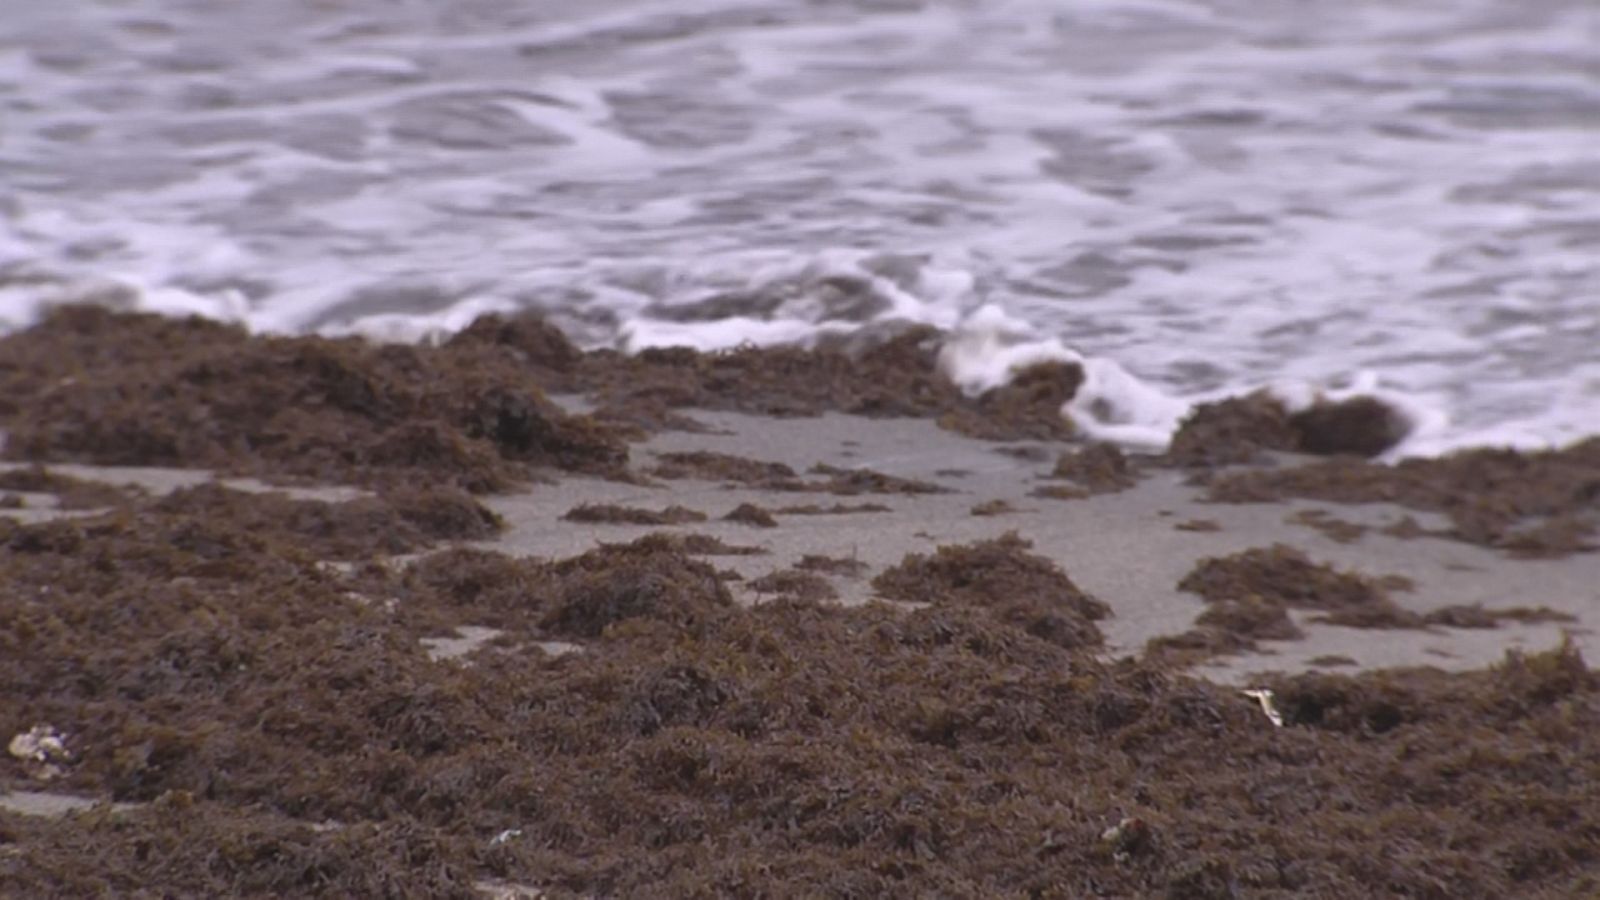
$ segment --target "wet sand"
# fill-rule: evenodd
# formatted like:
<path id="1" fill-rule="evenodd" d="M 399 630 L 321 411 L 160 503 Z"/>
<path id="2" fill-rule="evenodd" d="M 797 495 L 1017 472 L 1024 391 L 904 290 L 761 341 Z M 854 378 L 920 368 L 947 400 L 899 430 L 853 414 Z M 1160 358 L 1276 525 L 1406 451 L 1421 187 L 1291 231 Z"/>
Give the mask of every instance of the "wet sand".
<path id="1" fill-rule="evenodd" d="M 1600 483 L 1584 452 L 1472 463 L 1518 466 L 1539 489 L 1519 506 L 1486 482 L 1482 515 L 1422 491 L 1430 471 L 1451 479 L 1461 460 L 1413 470 L 1404 505 L 1308 499 L 1217 502 L 1218 487 L 1323 466 L 1283 450 L 1318 443 L 1280 422 L 1209 460 L 1130 458 L 1037 427 L 1072 378 L 1049 373 L 1005 402 L 972 403 L 939 388 L 918 354 L 895 350 L 909 401 L 881 414 L 872 365 L 778 353 L 755 391 L 727 386 L 724 360 L 616 360 L 569 354 L 535 328 L 482 367 L 458 347 L 371 358 L 357 345 L 323 346 L 222 335 L 240 380 L 176 363 L 131 377 L 91 316 L 65 385 L 44 345 L 0 341 L 0 375 L 14 389 L 0 419 L 26 436 L 0 475 L 0 666 L 0 889 L 28 897 L 145 891 L 232 895 L 553 896 L 941 893 L 962 896 L 1583 896 L 1600 888 L 1600 805 L 1583 787 L 1600 774 L 1600 684 L 1582 661 L 1595 656 L 1600 573 L 1585 485 Z M 277 447 L 297 440 L 270 406 L 218 401 L 269 382 L 314 436 L 315 467 Z M 826 369 L 833 387 L 806 385 L 807 407 L 770 415 L 782 371 L 811 379 Z M 640 365 L 676 371 L 675 401 L 641 401 Z M 188 424 L 205 440 L 128 442 L 141 421 Z M 488 376 L 501 399 L 461 416 L 448 404 Z M 341 457 L 317 416 L 330 409 L 358 453 Z M 135 445 L 184 467 L 115 467 Z M 89 418 L 111 395 L 148 419 Z M 450 454 L 395 453 L 397 431 Z M 1525 537 L 1558 516 L 1566 523 L 1544 544 Z M 1244 688 L 1268 689 L 1280 727 Z M 1348 484 L 1394 477 L 1351 467 Z M 187 342 L 198 326 L 157 325 Z"/>
<path id="2" fill-rule="evenodd" d="M 518 555 L 556 557 L 578 554 L 600 542 L 627 541 L 659 529 L 647 526 L 574 524 L 561 518 L 570 507 L 595 502 L 654 509 L 677 505 L 706 514 L 707 519 L 685 529 L 764 549 L 768 555 L 731 557 L 721 563 L 749 580 L 791 566 L 809 554 L 858 560 L 866 566 L 861 576 L 831 579 L 842 603 L 865 603 L 874 596 L 870 578 L 911 553 L 927 553 L 939 546 L 995 539 L 1013 530 L 1114 611 L 1101 625 L 1108 655 L 1139 654 L 1149 639 L 1185 631 L 1204 607 L 1198 598 L 1176 586 L 1199 560 L 1279 543 L 1299 549 L 1314 559 L 1357 572 L 1408 577 L 1416 587 L 1392 596 L 1405 609 L 1421 612 L 1455 604 L 1491 608 L 1539 605 L 1574 616 L 1574 622 L 1509 623 L 1494 629 L 1373 630 L 1309 624 L 1303 640 L 1266 643 L 1260 652 L 1211 663 L 1201 670 L 1208 676 L 1239 682 L 1258 670 L 1299 671 L 1316 656 L 1348 656 L 1356 667 L 1431 665 L 1453 670 L 1480 668 L 1499 660 L 1507 649 L 1547 649 L 1559 644 L 1565 631 L 1588 656 L 1600 654 L 1593 618 L 1600 610 L 1600 553 L 1527 560 L 1442 537 L 1396 538 L 1380 530 L 1404 518 L 1433 521 L 1428 514 L 1384 504 L 1354 505 L 1296 501 L 1249 504 L 1214 503 L 1178 469 L 1153 469 L 1127 491 L 1068 500 L 1031 496 L 1040 487 L 1064 483 L 1049 477 L 1058 456 L 1078 449 L 1067 443 L 981 441 L 950 433 L 925 420 L 873 420 L 837 414 L 788 421 L 701 411 L 694 415 L 713 429 L 711 434 L 664 433 L 634 445 L 636 458 L 700 450 L 783 463 L 800 473 L 816 464 L 855 467 L 940 485 L 949 493 L 870 495 L 888 511 L 837 515 L 776 515 L 777 529 L 753 528 L 722 518 L 743 503 L 776 510 L 802 502 L 807 495 L 745 488 L 727 481 L 677 480 L 642 486 L 571 477 L 532 493 L 486 498 L 510 526 L 493 546 Z M 1352 543 L 1339 542 L 1294 518 L 1310 509 L 1371 527 Z M 972 508 L 1003 500 L 1012 511 L 990 516 L 973 515 Z M 761 594 L 737 583 L 733 591 L 744 603 L 760 602 Z M 1217 523 L 1217 531 L 1195 531 L 1176 527 L 1199 519 Z M 1018 458 L 1020 450 L 1043 461 Z"/>

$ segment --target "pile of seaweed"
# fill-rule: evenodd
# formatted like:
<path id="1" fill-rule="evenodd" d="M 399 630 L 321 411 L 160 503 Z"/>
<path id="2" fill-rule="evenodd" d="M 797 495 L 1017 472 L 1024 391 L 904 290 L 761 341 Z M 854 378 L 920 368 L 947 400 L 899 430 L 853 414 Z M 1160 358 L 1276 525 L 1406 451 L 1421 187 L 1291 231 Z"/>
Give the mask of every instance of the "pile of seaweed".
<path id="1" fill-rule="evenodd" d="M 1561 449 L 1531 452 L 1496 449 L 1465 450 L 1434 459 L 1408 459 L 1390 466 L 1344 458 L 1315 461 L 1291 467 L 1218 473 L 1208 487 L 1209 500 L 1228 503 L 1269 502 L 1294 497 L 1341 503 L 1385 502 L 1446 515 L 1451 524 L 1440 536 L 1506 551 L 1514 556 L 1547 557 L 1594 551 L 1600 526 L 1600 438 L 1592 438 Z"/>
<path id="2" fill-rule="evenodd" d="M 1256 462 L 1265 451 L 1294 452 L 1323 456 L 1375 457 L 1399 444 L 1411 430 L 1411 424 L 1401 412 L 1371 396 L 1358 396 L 1340 401 L 1320 399 L 1304 409 L 1291 413 L 1282 401 L 1266 391 L 1200 405 L 1181 424 L 1165 455 L 1170 462 L 1185 466 L 1214 466 Z"/>
<path id="3" fill-rule="evenodd" d="M 1093 443 L 1076 452 L 1062 454 L 1047 478 L 1068 480 L 1070 485 L 1054 484 L 1036 488 L 1030 495 L 1058 499 L 1079 499 L 1094 495 L 1121 492 L 1134 486 L 1138 480 L 1138 468 L 1114 445 L 1103 443 Z"/>
<path id="4" fill-rule="evenodd" d="M 689 479 L 710 480 L 770 491 L 791 492 L 823 492 L 841 495 L 873 494 L 927 494 L 950 493 L 949 489 L 930 482 L 887 475 L 867 468 L 846 469 L 819 463 L 812 466 L 807 474 L 827 477 L 811 481 L 803 480 L 793 468 L 784 463 L 754 459 L 710 451 L 663 452 L 657 456 L 658 465 L 646 471 L 648 475 L 668 480 Z"/>
<path id="5" fill-rule="evenodd" d="M 1062 410 L 1083 382 L 1082 368 L 1070 363 L 1043 363 L 1018 372 L 1009 384 L 971 398 L 938 368 L 939 332 L 920 326 L 872 342 L 698 352 L 684 348 L 655 349 L 629 355 L 607 350 L 583 352 L 535 314 L 483 316 L 439 346 L 375 346 L 359 339 L 254 336 L 237 327 L 195 318 L 175 319 L 81 306 L 58 308 L 33 328 L 0 339 L 0 425 L 8 434 L 4 454 L 14 459 L 199 467 L 249 474 L 371 484 L 443 480 L 476 492 L 499 490 L 528 479 L 539 466 L 620 476 L 628 458 L 623 439 L 666 428 L 700 428 L 683 410 L 729 410 L 776 416 L 810 416 L 832 411 L 879 417 L 921 417 L 968 436 L 999 440 L 1070 438 L 1076 429 Z M 1178 434 L 1169 458 L 1189 466 L 1250 460 L 1260 449 L 1374 455 L 1400 439 L 1407 425 L 1397 413 L 1370 397 L 1317 405 L 1294 415 L 1263 394 L 1203 407 Z M 584 393 L 595 406 L 593 415 L 567 416 L 546 393 Z M 1091 452 L 1089 461 L 1103 469 L 1107 462 Z"/>
<path id="6" fill-rule="evenodd" d="M 627 448 L 611 430 L 586 417 L 566 415 L 546 398 L 536 374 L 508 349 L 484 344 L 442 347 L 378 346 L 356 339 L 252 336 L 237 327 L 204 320 L 115 313 L 97 306 L 59 308 L 32 329 L 0 338 L 0 427 L 6 431 L 4 454 L 12 459 L 209 468 L 235 473 L 369 484 L 450 483 L 475 492 L 501 490 L 530 478 L 537 466 L 618 475 L 626 464 Z"/>
<path id="7" fill-rule="evenodd" d="M 1200 596 L 1208 606 L 1196 619 L 1196 627 L 1182 634 L 1155 638 L 1148 643 L 1149 652 L 1171 660 L 1196 659 L 1257 649 L 1259 640 L 1296 640 L 1305 635 L 1289 614 L 1290 609 L 1316 611 L 1313 622 L 1368 629 L 1420 629 L 1436 626 L 1467 628 L 1493 628 L 1503 621 L 1571 621 L 1571 617 L 1547 608 L 1516 607 L 1491 609 L 1476 605 L 1451 605 L 1424 612 L 1406 609 L 1392 600 L 1391 592 L 1409 590 L 1412 582 L 1400 576 L 1373 576 L 1317 563 L 1293 547 L 1277 544 L 1224 556 L 1202 558 L 1177 586 Z"/>
<path id="8" fill-rule="evenodd" d="M 1600 549 L 1594 538 L 1600 531 L 1600 438 L 1591 438 L 1559 449 L 1525 452 L 1493 448 L 1463 450 L 1437 458 L 1407 459 L 1391 465 L 1368 461 L 1400 443 L 1410 426 L 1401 413 L 1370 397 L 1358 397 L 1338 402 L 1322 401 L 1294 414 L 1270 394 L 1262 392 L 1199 406 L 1181 426 L 1164 457 L 1167 462 L 1193 469 L 1213 501 L 1233 503 L 1264 502 L 1301 498 L 1344 503 L 1385 502 L 1448 516 L 1452 525 L 1436 535 L 1529 557 L 1554 557 Z M 1263 461 L 1267 451 L 1333 456 L 1283 467 L 1228 468 Z"/>
<path id="9" fill-rule="evenodd" d="M 967 396 L 938 369 L 939 332 L 924 325 L 869 342 L 824 344 L 817 347 L 743 347 L 724 352 L 702 353 L 686 348 L 648 349 L 632 356 L 605 349 L 585 354 L 575 349 L 558 330 L 534 316 L 505 317 L 494 315 L 482 317 L 451 340 L 450 345 L 512 347 L 529 364 L 544 370 L 552 390 L 582 391 L 596 398 L 599 418 L 651 430 L 695 425 L 670 411 L 682 409 L 730 410 L 779 417 L 812 416 L 831 411 L 878 417 L 935 418 L 942 427 L 970 436 L 1000 440 L 1067 438 L 1076 430 L 1062 410 L 1084 380 L 1081 367 L 1070 363 L 1042 363 L 1018 372 L 1009 384 L 973 398 Z"/>
<path id="10" fill-rule="evenodd" d="M 1431 897 L 1594 896 L 1600 884 L 1600 750 L 1600 681 L 1569 647 L 1462 676 L 1412 670 L 1351 678 L 1309 674 L 1270 682 L 1286 724 L 1275 728 L 1252 700 L 1149 661 L 1100 662 L 1092 652 L 1101 608 L 1016 537 L 910 557 L 874 583 L 891 602 L 845 608 L 784 595 L 750 609 L 734 605 L 721 575 L 680 541 L 651 537 L 558 560 L 515 559 L 481 549 L 451 548 L 401 563 L 325 566 L 327 511 L 289 499 L 256 508 L 210 490 L 166 500 L 137 499 L 107 514 L 35 525 L 0 524 L 0 734 L 58 734 L 65 746 L 50 769 L 0 758 L 0 786 L 108 797 L 138 805 L 41 819 L 0 812 L 0 894 L 11 896 L 161 895 L 474 897 L 487 885 L 528 885 L 552 896 L 873 895 L 1236 897 L 1308 893 Z M 466 657 L 437 661 L 419 641 L 467 624 L 495 626 L 502 634 Z"/>

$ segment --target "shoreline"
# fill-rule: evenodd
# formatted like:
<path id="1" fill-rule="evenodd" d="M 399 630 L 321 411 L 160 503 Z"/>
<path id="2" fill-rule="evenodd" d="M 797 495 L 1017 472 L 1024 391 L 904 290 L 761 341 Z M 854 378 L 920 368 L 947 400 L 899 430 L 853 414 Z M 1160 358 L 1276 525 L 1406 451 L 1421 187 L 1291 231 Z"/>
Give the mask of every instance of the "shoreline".
<path id="1" fill-rule="evenodd" d="M 226 463 L 233 473 L 49 461 L 0 464 L 0 582 L 11 633 L 0 696 L 0 887 L 37 892 L 150 888 L 253 895 L 369 893 L 406 877 L 415 896 L 672 894 L 699 891 L 1073 893 L 1092 880 L 1111 892 L 1227 897 L 1308 889 L 1581 892 L 1595 887 L 1596 830 L 1551 825 L 1541 808 L 1600 823 L 1594 799 L 1559 788 L 1600 773 L 1589 735 L 1600 725 L 1595 619 L 1600 568 L 1581 491 L 1588 455 L 1482 455 L 1376 474 L 1355 462 L 1283 454 L 1285 413 L 1247 404 L 1217 411 L 1186 465 L 1085 444 L 1047 426 L 1071 373 L 1045 370 L 1004 396 L 972 401 L 937 391 L 907 344 L 879 367 L 784 351 L 737 362 L 759 384 L 727 382 L 726 359 L 662 354 L 597 375 L 532 324 L 505 325 L 488 344 L 390 352 L 316 339 L 265 341 L 204 327 L 221 349 L 176 365 L 134 340 L 116 354 L 92 321 L 63 383 L 45 349 L 0 345 L 51 420 L 17 402 L 0 411 L 45 458 L 95 453 L 95 434 Z M 1454 486 L 1510 466 L 1533 497 L 1513 515 L 1454 504 Z M 829 407 L 884 402 L 883 373 L 896 366 L 920 413 L 880 419 Z M 1406 477 L 1405 505 L 1335 502 Z M 237 399 L 264 390 L 303 399 L 285 410 Z M 1272 690 L 1281 727 L 1242 688 Z M 152 440 L 185 421 L 205 441 Z M 155 852 L 163 881 L 140 881 L 138 860 Z M 321 456 L 308 468 L 273 441 Z M 1404 746 L 1406 795 L 1390 784 Z M 114 395 L 128 412 L 89 417 Z"/>
<path id="2" fill-rule="evenodd" d="M 1187 630 L 1206 606 L 1201 598 L 1177 585 L 1201 560 L 1276 545 L 1294 548 L 1333 568 L 1373 577 L 1400 576 L 1414 585 L 1391 596 L 1403 609 L 1419 612 L 1450 605 L 1478 605 L 1490 610 L 1536 604 L 1574 618 L 1486 627 L 1366 628 L 1314 623 L 1305 611 L 1294 616 L 1309 632 L 1304 638 L 1266 641 L 1261 648 L 1197 660 L 1190 672 L 1209 679 L 1242 684 L 1257 673 L 1310 671 L 1317 657 L 1343 656 L 1342 671 L 1419 666 L 1461 671 L 1494 665 L 1507 650 L 1546 651 L 1568 637 L 1584 655 L 1600 659 L 1600 635 L 1596 631 L 1600 553 L 1529 560 L 1435 535 L 1399 537 L 1384 532 L 1405 519 L 1441 526 L 1442 517 L 1390 503 L 1346 504 L 1295 499 L 1254 503 L 1216 503 L 1180 471 L 1152 468 L 1125 491 L 1063 499 L 1033 493 L 1067 482 L 1050 477 L 1049 461 L 1082 447 L 1068 442 L 991 442 L 952 434 L 923 419 L 878 420 L 833 413 L 805 419 L 768 419 L 748 414 L 693 410 L 709 433 L 663 432 L 631 445 L 639 467 L 647 470 L 664 455 L 708 452 L 805 471 L 817 464 L 860 469 L 938 486 L 942 493 L 822 493 L 776 490 L 713 478 L 653 479 L 646 484 L 569 474 L 525 489 L 484 496 L 480 502 L 504 520 L 504 530 L 492 538 L 454 543 L 518 557 L 555 560 L 661 533 L 700 534 L 760 552 L 718 556 L 718 566 L 745 579 L 731 586 L 737 602 L 752 606 L 776 597 L 747 585 L 813 556 L 854 560 L 850 573 L 824 575 L 844 606 L 879 601 L 870 580 L 910 554 L 927 554 L 942 546 L 994 540 L 1013 531 L 1113 611 L 1099 626 L 1106 634 L 1103 658 L 1138 657 L 1152 640 Z M 235 490 L 336 503 L 371 494 L 351 486 L 288 486 L 197 470 L 52 464 L 48 470 L 70 477 L 138 488 L 154 496 L 213 482 Z M 567 515 L 586 503 L 645 513 L 676 507 L 701 516 L 686 522 L 580 522 Z M 48 494 L 23 495 L 29 504 L 0 514 L 35 524 L 63 515 L 92 516 L 101 510 L 52 511 Z M 746 504 L 774 513 L 772 526 L 758 528 L 726 517 Z M 1329 536 L 1328 520 L 1360 530 L 1355 536 Z M 0 473 L 26 470 L 27 463 L 0 463 Z M 575 410 L 583 405 L 569 396 L 560 400 Z M 783 510 L 816 507 L 801 515 Z"/>

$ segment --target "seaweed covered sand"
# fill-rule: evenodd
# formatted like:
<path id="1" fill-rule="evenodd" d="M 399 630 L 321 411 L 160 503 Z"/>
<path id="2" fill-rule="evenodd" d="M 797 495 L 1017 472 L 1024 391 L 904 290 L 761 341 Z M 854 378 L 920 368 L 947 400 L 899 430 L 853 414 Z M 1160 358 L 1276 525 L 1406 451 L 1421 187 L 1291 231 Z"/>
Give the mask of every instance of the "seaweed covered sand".
<path id="1" fill-rule="evenodd" d="M 176 894 L 465 896 L 498 881 L 534 886 L 555 896 L 779 893 L 864 894 L 1269 896 L 1311 891 L 1446 897 L 1581 896 L 1599 888 L 1600 800 L 1578 787 L 1600 777 L 1600 683 L 1572 650 L 1512 658 L 1491 672 L 1452 676 L 1423 671 L 1283 678 L 1272 683 L 1287 724 L 1278 729 L 1235 692 L 1141 662 L 1104 663 L 1058 634 L 1092 635 L 1100 608 L 1081 598 L 1048 611 L 1058 623 L 1040 632 L 1038 613 L 957 589 L 975 565 L 990 580 L 1076 594 L 1069 582 L 1014 543 L 949 550 L 890 575 L 891 595 L 922 584 L 956 599 L 913 610 L 778 600 L 748 609 L 733 604 L 713 567 L 660 543 L 627 544 L 552 563 L 449 550 L 402 567 L 333 574 L 295 546 L 292 509 L 270 539 L 229 527 L 228 514 L 150 503 L 127 515 L 5 529 L 6 604 L 0 721 L 60 729 L 68 755 L 49 786 L 141 805 L 44 820 L 0 815 L 0 886 L 20 897 L 157 889 Z M 501 633 L 463 662 L 432 660 L 417 639 L 468 613 Z M 38 780 L 22 760 L 8 761 L 4 778 L 18 788 Z M 550 640 L 579 648 L 554 655 Z"/>
<path id="2" fill-rule="evenodd" d="M 660 510 L 691 490 L 705 528 L 767 543 L 771 570 L 859 579 L 865 565 L 847 553 L 828 566 L 799 565 L 784 545 L 847 520 L 883 531 L 898 514 L 799 516 L 765 530 L 719 519 L 744 496 L 714 481 L 639 485 L 617 425 L 571 417 L 507 386 L 568 390 L 532 360 L 487 350 L 503 409 L 537 410 L 548 440 L 499 442 L 495 428 L 448 405 L 431 353 L 452 353 L 442 372 L 474 371 L 472 353 L 410 348 L 419 383 L 357 377 L 405 413 L 392 419 L 320 398 L 331 382 L 294 380 L 311 351 L 228 333 L 236 358 L 266 347 L 271 364 L 229 379 L 230 390 L 297 391 L 303 416 L 335 418 L 359 449 L 420 423 L 465 452 L 386 465 L 325 450 L 312 470 L 263 440 L 287 425 L 222 415 L 182 367 L 52 400 L 53 421 L 35 401 L 122 351 L 96 343 L 117 328 L 199 327 L 76 312 L 77 376 L 0 340 L 0 377 L 24 389 L 6 396 L 5 427 L 33 437 L 7 453 L 38 460 L 125 458 L 75 415 L 126 399 L 131 434 L 153 422 L 204 424 L 208 437 L 157 443 L 167 463 L 368 484 L 376 493 L 342 501 L 242 494 L 219 483 L 161 497 L 128 492 L 106 509 L 27 525 L 0 520 L 0 729 L 36 737 L 0 760 L 0 788 L 121 801 L 58 817 L 27 816 L 0 802 L 0 892 L 8 895 L 487 896 L 523 888 L 552 896 L 861 895 L 1250 897 L 1263 896 L 1572 897 L 1600 892 L 1600 800 L 1582 787 L 1600 778 L 1600 682 L 1571 644 L 1461 674 L 1424 669 L 1269 677 L 1281 728 L 1234 688 L 1195 678 L 1161 655 L 1112 661 L 1100 649 L 1120 607 L 1029 532 L 908 551 L 869 581 L 882 602 L 843 606 L 793 576 L 757 605 L 743 605 L 711 537 L 638 532 L 672 523 L 565 522 L 604 538 L 579 552 L 528 558 L 477 542 L 514 527 L 497 499 L 462 492 L 522 482 L 535 505 L 546 492 L 591 491 L 594 503 Z M 1022 512 L 990 526 L 949 478 L 952 494 L 885 494 L 885 506 L 944 502 L 961 512 L 946 527 L 1014 529 Z M 440 658 L 424 644 L 468 625 L 493 635 L 462 657 Z M 1151 526 L 1153 540 L 1222 541 L 1229 532 L 1179 532 Z M 1127 504 L 1139 489 L 1051 506 Z M 338 343 L 350 360 L 391 351 Z M 567 354 L 568 375 L 592 363 Z M 624 491 L 661 499 L 623 504 Z"/>

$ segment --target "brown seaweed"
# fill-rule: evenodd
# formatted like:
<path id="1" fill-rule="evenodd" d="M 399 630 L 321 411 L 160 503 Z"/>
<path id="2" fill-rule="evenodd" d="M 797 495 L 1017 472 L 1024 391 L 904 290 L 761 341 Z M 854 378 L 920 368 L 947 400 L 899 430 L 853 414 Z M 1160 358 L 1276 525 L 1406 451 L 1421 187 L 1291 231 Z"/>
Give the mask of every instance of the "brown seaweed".
<path id="1" fill-rule="evenodd" d="M 0 527 L 0 724 L 13 733 L 47 722 L 65 734 L 71 763 L 51 788 L 145 804 L 45 820 L 0 813 L 0 893 L 13 897 L 147 893 L 246 896 L 469 896 L 495 884 L 558 896 L 809 895 L 966 895 L 1273 896 L 1322 891 L 1344 896 L 1583 896 L 1595 893 L 1600 807 L 1585 786 L 1600 777 L 1600 682 L 1572 648 L 1511 658 L 1491 671 L 1453 675 L 1423 670 L 1354 676 L 1304 675 L 1268 680 L 1287 725 L 1274 729 L 1246 697 L 1143 661 L 1104 662 L 1036 619 L 1046 609 L 1087 629 L 1102 611 L 1016 537 L 908 558 L 878 588 L 918 606 L 845 608 L 778 598 L 746 610 L 729 603 L 718 573 L 679 554 L 672 535 L 545 562 L 462 548 L 347 576 L 323 570 L 312 555 L 230 524 L 243 511 L 218 504 L 202 533 L 184 527 L 194 514 L 149 506 L 93 519 Z M 430 660 L 407 608 L 468 620 L 500 609 L 506 633 L 462 663 Z M 25 768 L 0 758 L 0 784 L 38 788 Z M 551 654 L 538 642 L 553 634 L 583 643 L 582 652 Z M 399 602 L 374 603 L 386 585 Z"/>
<path id="2" fill-rule="evenodd" d="M 1571 645 L 1466 674 L 1418 670 L 1269 677 L 1284 728 L 1234 690 L 1184 676 L 1164 659 L 1105 661 L 1094 652 L 1106 610 L 1017 536 L 912 555 L 873 582 L 888 602 L 848 608 L 779 596 L 747 610 L 731 602 L 724 574 L 694 557 L 727 546 L 703 535 L 658 534 L 559 560 L 520 559 L 473 547 L 335 569 L 322 561 L 469 537 L 495 522 L 457 488 L 516 482 L 537 466 L 616 464 L 614 435 L 562 460 L 593 433 L 579 419 L 523 417 L 505 395 L 483 407 L 395 406 L 395 420 L 371 416 L 394 396 L 471 399 L 470 372 L 557 391 L 603 384 L 604 354 L 578 354 L 549 328 L 492 320 L 442 348 L 363 349 L 341 342 L 278 343 L 192 320 L 121 319 L 67 311 L 47 323 L 37 352 L 12 338 L 0 344 L 0 420 L 28 422 L 28 445 L 59 455 L 134 454 L 281 476 L 332 477 L 390 488 L 347 505 L 200 488 L 164 501 L 134 495 L 105 514 L 24 526 L 0 516 L 0 738 L 45 724 L 63 734 L 69 757 L 51 782 L 10 754 L 0 758 L 0 789 L 57 790 L 138 804 L 40 820 L 0 811 L 0 896 L 473 897 L 494 888 L 550 896 L 1239 896 L 1578 897 L 1600 893 L 1600 742 L 1600 680 Z M 925 334 L 857 358 L 842 350 L 697 354 L 668 350 L 616 368 L 616 395 L 654 384 L 729 407 L 796 412 L 845 404 L 882 414 L 930 414 L 972 403 L 939 386 Z M 418 639 L 464 625 L 492 625 L 503 632 L 462 660 L 433 660 Z M 1321 597 L 1357 592 L 1322 571 L 1270 558 L 1249 583 L 1294 598 L 1284 572 L 1312 578 Z M 290 448 L 265 446 L 250 395 L 323 397 L 276 424 Z M 1245 605 L 1201 613 L 1234 634 L 1277 631 L 1275 608 Z M 1533 493 L 1559 507 L 1587 490 L 1581 465 L 1565 487 L 1531 454 Z M 66 359 L 89 375 L 84 389 L 58 383 Z M 565 452 L 537 422 L 575 429 Z M 184 383 L 202 357 L 217 381 Z M 234 423 L 205 406 L 245 402 Z M 637 378 L 674 367 L 689 370 L 681 380 Z M 1462 491 L 1511 492 L 1491 478 Z M 62 426 L 22 406 L 41 400 Z M 101 424 L 86 422 L 91 403 L 106 403 Z M 1515 522 L 1548 514 L 1516 505 Z M 1438 611 L 1462 623 L 1477 612 Z"/>
<path id="3" fill-rule="evenodd" d="M 1032 545 L 1011 531 L 997 539 L 965 545 L 942 546 L 932 555 L 912 554 L 899 564 L 877 575 L 871 585 L 884 598 L 915 603 L 952 603 L 992 609 L 1002 621 L 1018 626 L 1029 634 L 1068 647 L 1098 646 L 1103 638 L 1094 622 L 1109 615 L 1109 607 L 1081 591 L 1069 577 L 1047 559 L 1027 552 Z"/>
<path id="4" fill-rule="evenodd" d="M 1120 492 L 1134 486 L 1137 482 L 1137 476 L 1128 458 L 1115 445 L 1104 443 L 1095 443 L 1075 452 L 1061 455 L 1049 477 L 1070 480 L 1085 493 L 1091 495 Z"/>
<path id="5" fill-rule="evenodd" d="M 1265 451 L 1297 452 L 1318 455 L 1346 455 L 1369 458 L 1395 447 L 1408 433 L 1411 425 L 1401 413 L 1373 397 L 1359 396 L 1342 401 L 1320 399 L 1305 409 L 1291 414 L 1281 401 L 1265 391 L 1201 405 L 1179 426 L 1166 455 L 1168 460 L 1183 466 L 1216 466 L 1253 462 Z"/>
<path id="6" fill-rule="evenodd" d="M 376 346 L 357 339 L 252 337 L 239 328 L 202 320 L 113 313 L 93 306 L 56 309 L 36 327 L 0 339 L 0 423 L 8 431 L 4 452 L 12 459 L 209 468 L 242 473 L 370 484 L 449 482 L 473 491 L 497 490 L 527 480 L 539 465 L 616 475 L 627 462 L 626 446 L 593 420 L 567 415 L 547 400 L 534 374 L 508 351 L 467 354 L 448 348 Z"/>
<path id="7" fill-rule="evenodd" d="M 1340 503 L 1390 503 L 1449 516 L 1451 527 L 1441 536 L 1507 551 L 1518 556 L 1555 556 L 1595 550 L 1594 536 L 1600 523 L 1600 437 L 1557 450 L 1530 452 L 1490 449 L 1462 451 L 1434 459 L 1409 459 L 1389 466 L 1348 459 L 1323 460 L 1283 469 L 1253 470 L 1219 475 L 1210 484 L 1208 498 L 1220 502 L 1267 502 L 1293 497 Z"/>
<path id="8" fill-rule="evenodd" d="M 707 517 L 704 513 L 674 504 L 660 511 L 612 504 L 582 503 L 570 509 L 562 516 L 564 520 L 583 523 L 625 524 L 640 525 L 674 525 L 707 521 Z"/>
<path id="9" fill-rule="evenodd" d="M 748 503 L 742 503 L 725 515 L 724 520 L 731 521 L 762 528 L 773 528 L 778 526 L 778 521 L 770 511 L 756 504 Z"/>

